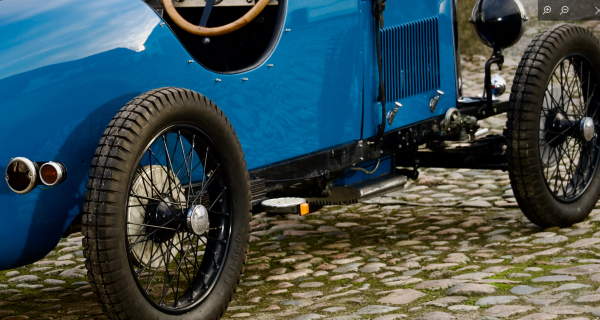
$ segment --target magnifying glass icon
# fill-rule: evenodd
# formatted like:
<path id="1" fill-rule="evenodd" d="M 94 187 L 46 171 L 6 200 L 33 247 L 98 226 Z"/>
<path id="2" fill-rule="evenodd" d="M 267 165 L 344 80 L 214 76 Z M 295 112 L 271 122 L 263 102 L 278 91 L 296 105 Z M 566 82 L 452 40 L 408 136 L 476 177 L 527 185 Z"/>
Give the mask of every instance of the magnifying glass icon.
<path id="1" fill-rule="evenodd" d="M 561 9 L 561 14 L 559 15 L 565 14 L 569 12 L 569 7 L 567 6 L 563 6 Z"/>
<path id="2" fill-rule="evenodd" d="M 546 14 L 551 12 L 551 8 L 550 6 L 546 6 L 545 5 L 543 14 Z"/>

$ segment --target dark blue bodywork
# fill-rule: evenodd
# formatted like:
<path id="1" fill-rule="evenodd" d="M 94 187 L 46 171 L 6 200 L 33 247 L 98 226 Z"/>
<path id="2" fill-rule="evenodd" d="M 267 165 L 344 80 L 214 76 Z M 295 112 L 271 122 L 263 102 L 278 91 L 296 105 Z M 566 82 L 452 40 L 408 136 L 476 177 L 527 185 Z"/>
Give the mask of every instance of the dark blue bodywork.
<path id="1" fill-rule="evenodd" d="M 116 112 L 132 98 L 151 89 L 169 86 L 187 88 L 201 93 L 216 103 L 227 115 L 238 135 L 250 170 L 331 147 L 374 136 L 381 118 L 381 106 L 376 101 L 378 80 L 371 1 L 355 0 L 287 0 L 284 28 L 277 36 L 279 41 L 266 60 L 254 69 L 236 74 L 220 74 L 208 70 L 194 60 L 159 16 L 141 0 L 76 1 L 72 0 L 0 0 L 0 133 L 0 171 L 14 156 L 26 157 L 34 161 L 59 161 L 67 166 L 68 178 L 64 183 L 50 190 L 37 189 L 26 195 L 14 194 L 4 183 L 0 183 L 1 224 L 0 231 L 0 269 L 11 268 L 37 261 L 54 248 L 64 231 L 81 210 L 89 166 L 101 134 Z M 449 108 L 455 106 L 457 88 L 451 0 L 433 0 L 419 1 L 395 0 L 388 2 L 385 14 L 385 30 L 381 32 L 388 53 L 384 71 L 388 81 L 397 81 L 399 87 L 416 86 L 415 90 L 388 94 L 388 110 L 396 100 L 403 104 L 390 130 L 443 114 Z M 425 32 L 432 37 L 435 48 L 424 44 L 435 54 L 418 51 L 424 46 L 411 48 L 411 32 Z M 429 101 L 437 89 L 447 92 L 434 113 L 429 111 Z M 410 78 L 410 67 L 419 64 L 429 75 Z M 357 174 L 343 183 L 363 179 L 365 175 Z M 406 68 L 397 65 L 408 60 Z M 427 83 L 414 82 L 425 77 Z"/>

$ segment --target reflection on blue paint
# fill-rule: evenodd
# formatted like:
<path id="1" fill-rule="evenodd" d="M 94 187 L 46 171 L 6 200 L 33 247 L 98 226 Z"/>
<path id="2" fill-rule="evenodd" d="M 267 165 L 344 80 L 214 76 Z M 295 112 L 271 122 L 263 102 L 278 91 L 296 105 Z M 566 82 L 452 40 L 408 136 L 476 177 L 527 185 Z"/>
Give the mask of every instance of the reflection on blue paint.
<path id="1" fill-rule="evenodd" d="M 12 157 L 21 156 L 37 161 L 55 160 L 64 163 L 68 169 L 68 180 L 51 190 L 37 190 L 22 196 L 10 192 L 4 183 L 0 183 L 0 218 L 0 270 L 26 264 L 41 258 L 56 245 L 63 232 L 81 208 L 87 174 L 98 142 L 107 125 L 120 108 L 137 95 L 152 89 L 169 86 L 188 88 L 207 96 L 223 110 L 233 125 L 240 140 L 249 169 L 255 168 L 374 135 L 380 111 L 375 102 L 376 79 L 370 1 L 356 0 L 289 0 L 284 28 L 292 31 L 282 33 L 276 48 L 264 64 L 242 74 L 218 75 L 206 70 L 196 63 L 187 64 L 191 58 L 167 26 L 160 27 L 161 19 L 140 0 L 79 1 L 75 0 L 29 0 L 25 6 L 20 0 L 0 0 L 0 110 L 3 116 L 0 121 L 4 139 L 0 139 L 0 171 Z M 410 1 L 412 10 L 404 10 L 408 1 L 398 0 L 402 5 L 387 2 L 386 25 L 410 21 L 439 14 L 441 46 L 441 89 L 447 93 L 435 114 L 443 113 L 454 99 L 451 30 L 447 0 Z M 404 125 L 433 116 L 422 101 L 430 99 L 425 94 L 406 100 L 393 126 Z"/>
<path id="2" fill-rule="evenodd" d="M 106 126 L 119 109 L 135 96 L 151 89 L 168 86 L 189 88 L 210 97 L 226 113 L 240 138 L 249 168 L 254 168 L 360 138 L 362 111 L 362 69 L 360 49 L 358 0 L 293 1 L 289 4 L 286 24 L 293 32 L 284 33 L 276 49 L 264 65 L 240 75 L 217 75 L 223 81 L 215 83 L 216 75 L 195 64 L 188 64 L 190 57 L 167 27 L 160 27 L 160 18 L 140 0 L 110 0 L 93 2 L 70 0 L 43 1 L 32 0 L 25 6 L 19 0 L 4 0 L 0 4 L 0 105 L 4 117 L 0 121 L 6 138 L 0 141 L 0 167 L 16 156 L 25 156 L 36 161 L 55 160 L 65 163 L 69 172 L 67 181 L 52 190 L 36 190 L 22 197 L 11 193 L 4 184 L 0 184 L 0 202 L 3 206 L 2 217 L 6 223 L 0 225 L 0 270 L 37 260 L 54 247 L 65 227 L 74 218 L 73 207 L 83 204 L 84 184 L 97 143 Z M 266 63 L 276 66 L 267 69 Z"/>

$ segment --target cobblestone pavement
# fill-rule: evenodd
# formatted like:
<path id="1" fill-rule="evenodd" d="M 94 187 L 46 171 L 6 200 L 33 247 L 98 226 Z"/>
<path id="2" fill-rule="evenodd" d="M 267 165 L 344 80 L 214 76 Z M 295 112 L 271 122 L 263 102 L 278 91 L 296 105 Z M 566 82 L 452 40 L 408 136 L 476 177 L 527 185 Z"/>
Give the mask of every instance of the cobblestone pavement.
<path id="1" fill-rule="evenodd" d="M 330 206 L 303 217 L 260 214 L 253 216 L 249 260 L 239 289 L 225 316 L 230 318 L 308 320 L 321 318 L 390 320 L 399 318 L 418 319 L 593 319 L 600 314 L 598 284 L 600 277 L 600 209 L 595 209 L 589 219 L 570 228 L 543 230 L 529 222 L 516 206 L 506 173 L 498 171 L 426 169 L 422 171 L 421 177 L 401 190 L 356 204 L 344 206 Z M 7 319 L 66 319 L 103 318 L 84 276 L 81 236 L 77 234 L 62 241 L 48 257 L 28 266 L 0 273 L 0 317 Z"/>
<path id="2" fill-rule="evenodd" d="M 344 320 L 365 319 L 388 320 L 401 319 L 537 319 L 597 319 L 600 315 L 600 209 L 595 209 L 587 220 L 569 228 L 552 228 L 543 230 L 529 222 L 517 207 L 507 173 L 499 171 L 422 169 L 419 180 L 406 184 L 405 189 L 352 205 L 327 207 L 306 216 L 271 216 L 263 213 L 253 216 L 249 258 L 240 288 L 225 315 L 229 318 L 298 320 L 329 319 Z M 65 239 L 43 260 L 18 269 L 0 272 L 0 319 L 103 319 L 103 315 L 86 281 L 80 233 Z M 483 79 L 481 72 L 485 57 L 463 57 L 463 72 L 467 95 L 479 94 Z M 500 116 L 480 122 L 494 134 L 501 133 L 506 120 Z M 510 83 L 519 59 L 508 57 L 503 74 Z"/>

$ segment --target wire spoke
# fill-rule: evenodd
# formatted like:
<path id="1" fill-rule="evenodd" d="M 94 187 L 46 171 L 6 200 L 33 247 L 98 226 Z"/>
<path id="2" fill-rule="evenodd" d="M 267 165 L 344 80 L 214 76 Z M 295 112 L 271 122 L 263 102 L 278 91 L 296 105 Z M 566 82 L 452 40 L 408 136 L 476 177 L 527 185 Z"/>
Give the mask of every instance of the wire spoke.
<path id="1" fill-rule="evenodd" d="M 128 222 L 128 224 L 143 226 L 149 227 L 162 229 L 169 230 L 177 231 L 177 229 L 170 228 L 162 226 L 158 226 L 145 224 L 137 224 L 139 223 Z"/>

